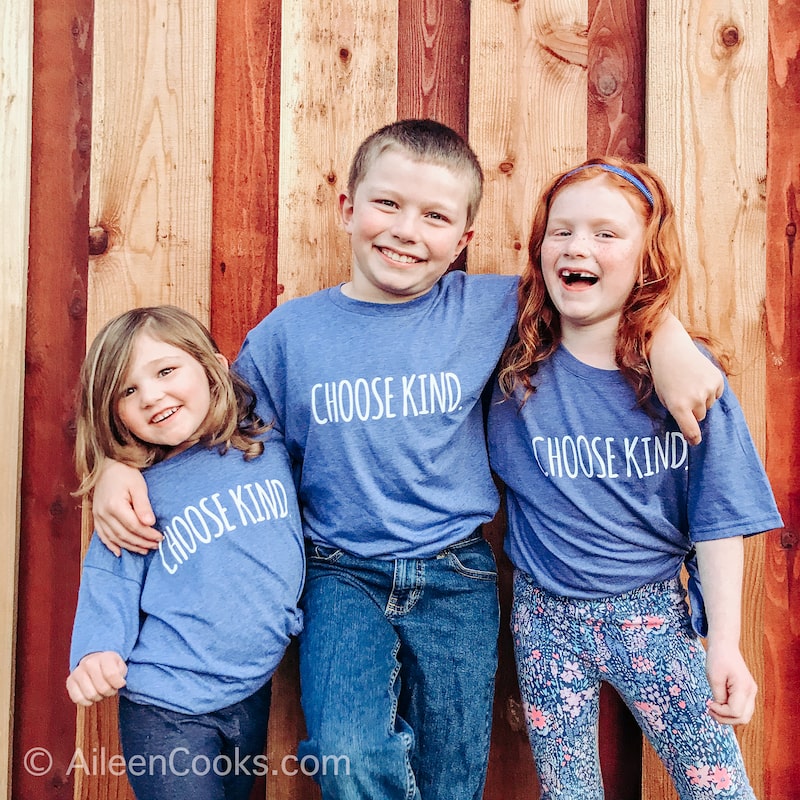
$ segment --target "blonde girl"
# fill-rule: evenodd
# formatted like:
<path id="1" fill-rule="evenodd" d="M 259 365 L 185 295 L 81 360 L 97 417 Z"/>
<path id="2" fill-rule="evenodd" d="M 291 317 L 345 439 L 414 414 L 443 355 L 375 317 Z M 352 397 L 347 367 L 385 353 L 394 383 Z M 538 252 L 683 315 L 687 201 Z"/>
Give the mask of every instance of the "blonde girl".
<path id="1" fill-rule="evenodd" d="M 515 566 L 512 624 L 519 681 L 542 798 L 596 800 L 603 797 L 597 743 L 599 688 L 605 680 L 619 692 L 661 757 L 681 798 L 753 798 L 732 726 L 750 720 L 757 688 L 739 650 L 743 537 L 781 525 L 781 519 L 737 401 L 728 387 L 701 424 L 702 443 L 691 448 L 656 397 L 647 357 L 649 339 L 674 294 L 683 261 L 673 206 L 661 180 L 649 167 L 608 158 L 588 161 L 551 179 L 536 209 L 529 246 L 530 259 L 520 283 L 516 338 L 504 354 L 489 416 L 489 446 L 493 468 L 507 485 L 508 523 L 506 549 Z M 679 574 L 685 561 L 690 565 L 693 628 Z"/>
<path id="2" fill-rule="evenodd" d="M 93 536 L 85 559 L 72 640 L 68 693 L 74 702 L 86 706 L 118 693 L 121 743 L 129 779 L 138 800 L 161 800 L 190 797 L 194 800 L 246 800 L 255 775 L 265 774 L 264 747 L 269 710 L 271 678 L 290 639 L 302 627 L 297 602 L 303 585 L 304 562 L 300 521 L 287 454 L 281 440 L 255 416 L 253 391 L 231 372 L 206 328 L 180 308 L 164 306 L 131 310 L 110 321 L 95 337 L 82 369 L 77 418 L 76 464 L 82 479 L 78 495 L 90 493 L 105 458 L 142 468 L 162 540 L 157 549 L 142 555 L 125 551 L 118 557 Z"/>

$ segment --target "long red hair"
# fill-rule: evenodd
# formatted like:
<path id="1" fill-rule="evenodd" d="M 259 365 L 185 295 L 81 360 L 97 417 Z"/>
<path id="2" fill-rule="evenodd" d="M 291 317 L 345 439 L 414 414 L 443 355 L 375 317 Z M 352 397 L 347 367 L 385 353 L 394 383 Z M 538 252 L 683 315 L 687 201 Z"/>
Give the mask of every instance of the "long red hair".
<path id="1" fill-rule="evenodd" d="M 561 340 L 560 317 L 547 292 L 541 267 L 541 249 L 553 200 L 562 190 L 572 185 L 601 177 L 624 194 L 645 221 L 645 232 L 637 282 L 623 306 L 617 335 L 615 358 L 619 370 L 634 389 L 639 407 L 647 408 L 653 396 L 653 381 L 647 357 L 650 340 L 675 294 L 681 274 L 684 257 L 675 217 L 674 206 L 662 181 L 647 165 L 630 163 L 616 158 L 606 157 L 591 160 L 556 175 L 545 186 L 535 211 L 529 242 L 529 260 L 521 277 L 518 292 L 518 311 L 516 337 L 503 355 L 499 376 L 501 388 L 509 396 L 518 386 L 524 389 L 523 403 L 535 389 L 532 379 L 540 363 L 557 349 Z M 716 342 L 706 335 L 698 335 L 724 365 L 728 360 Z M 625 177 L 608 170 L 608 166 L 626 171 L 643 185 L 652 198 L 652 205 L 642 190 Z"/>

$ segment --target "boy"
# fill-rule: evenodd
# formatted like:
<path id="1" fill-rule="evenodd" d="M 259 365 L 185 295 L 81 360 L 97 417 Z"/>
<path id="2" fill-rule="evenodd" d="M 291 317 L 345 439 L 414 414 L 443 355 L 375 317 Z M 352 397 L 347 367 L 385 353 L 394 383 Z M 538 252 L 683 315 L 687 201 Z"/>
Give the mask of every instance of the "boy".
<path id="1" fill-rule="evenodd" d="M 317 774 L 324 798 L 464 800 L 481 798 L 487 764 L 499 613 L 494 559 L 480 526 L 493 518 L 499 503 L 486 456 L 481 395 L 497 363 L 515 319 L 517 278 L 446 272 L 469 241 L 482 190 L 482 173 L 474 153 L 454 131 L 430 120 L 408 120 L 389 125 L 368 137 L 357 151 L 339 208 L 353 253 L 350 282 L 281 305 L 249 333 L 235 366 L 257 392 L 259 413 L 283 432 L 293 464 L 304 519 L 308 564 L 304 599 L 305 629 L 299 641 L 302 700 L 308 733 L 299 756 L 347 757 L 349 769 Z M 116 533 L 122 526 L 146 535 L 144 528 L 108 501 L 121 493 L 108 479 L 109 490 L 95 500 L 96 522 L 110 542 L 145 543 Z M 684 333 L 667 336 L 661 329 L 660 346 L 666 351 L 685 338 L 684 357 L 696 371 L 709 368 Z M 147 511 L 139 489 L 128 481 L 128 492 L 145 523 Z M 672 355 L 671 375 L 686 375 L 687 366 L 676 369 Z M 696 440 L 694 417 L 683 425 Z M 695 414 L 702 418 L 707 403 L 704 396 Z M 714 369 L 714 392 L 722 384 Z"/>

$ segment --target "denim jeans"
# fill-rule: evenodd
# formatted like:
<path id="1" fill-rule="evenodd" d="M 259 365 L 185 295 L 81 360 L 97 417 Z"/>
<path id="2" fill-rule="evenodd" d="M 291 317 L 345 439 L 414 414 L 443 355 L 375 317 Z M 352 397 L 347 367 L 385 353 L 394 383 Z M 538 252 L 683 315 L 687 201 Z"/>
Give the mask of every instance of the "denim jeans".
<path id="1" fill-rule="evenodd" d="M 342 551 L 313 546 L 307 549 L 307 583 L 302 603 L 306 625 L 300 637 L 301 692 L 309 739 L 300 744 L 299 757 L 307 769 L 313 764 L 325 800 L 478 800 L 482 795 L 488 758 L 499 617 L 496 565 L 490 546 L 478 533 L 430 558 L 385 560 L 357 558 Z"/>
<path id="2" fill-rule="evenodd" d="M 263 756 L 271 696 L 271 681 L 245 700 L 215 712 L 196 715 L 189 715 L 150 705 L 141 705 L 120 696 L 119 707 L 120 736 L 129 779 L 137 800 L 247 800 L 255 777 L 266 773 L 266 763 Z"/>

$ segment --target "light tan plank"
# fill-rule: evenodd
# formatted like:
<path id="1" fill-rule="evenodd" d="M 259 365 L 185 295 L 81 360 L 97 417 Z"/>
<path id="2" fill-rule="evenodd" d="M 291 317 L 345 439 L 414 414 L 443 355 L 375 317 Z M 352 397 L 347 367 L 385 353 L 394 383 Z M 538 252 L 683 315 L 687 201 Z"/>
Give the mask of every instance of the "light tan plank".
<path id="1" fill-rule="evenodd" d="M 649 163 L 663 176 L 675 201 L 687 252 L 687 272 L 676 310 L 689 325 L 710 330 L 735 352 L 740 368 L 730 381 L 742 404 L 756 442 L 763 454 L 765 435 L 765 344 L 762 321 L 765 292 L 765 235 L 767 0 L 704 3 L 699 0 L 664 0 L 651 6 L 648 21 L 647 151 Z M 760 641 L 764 544 L 760 538 L 747 543 L 742 650 L 757 681 L 764 681 L 764 660 Z M 749 775 L 758 797 L 763 788 L 763 708 L 759 705 L 753 720 L 740 734 Z M 644 800 L 676 797 L 664 784 L 660 766 L 652 755 L 646 758 Z"/>
<path id="2" fill-rule="evenodd" d="M 376 3 L 369 0 L 322 0 L 314 4 L 282 3 L 280 171 L 278 209 L 278 302 L 310 293 L 349 279 L 351 263 L 349 241 L 338 220 L 338 195 L 345 191 L 350 160 L 363 138 L 382 125 L 395 120 L 397 105 L 397 0 Z M 298 741 L 305 735 L 300 707 L 296 647 L 292 647 L 275 675 L 268 747 L 271 773 L 268 777 L 268 796 L 300 800 L 320 796 L 310 777 L 292 768 Z"/>
<path id="3" fill-rule="evenodd" d="M 107 238 L 107 248 L 90 259 L 88 295 L 87 336 L 89 342 L 105 321 L 131 307 L 169 303 L 183 307 L 208 324 L 210 300 L 211 206 L 212 194 L 215 4 L 206 0 L 113 0 L 95 4 L 94 31 L 92 156 L 90 215 L 90 243 L 99 249 Z M 105 752 L 109 757 L 122 752 L 117 739 L 115 702 L 109 700 L 79 717 L 77 743 L 84 753 Z M 75 798 L 133 798 L 124 776 L 110 774 L 88 775 L 78 772 L 75 784 Z M 84 546 L 88 537 L 88 525 L 84 526 Z"/>
<path id="4" fill-rule="evenodd" d="M 3 728 L 0 738 L 0 797 L 11 798 L 11 751 L 13 724 L 14 649 L 16 614 L 17 558 L 20 521 L 21 434 L 22 428 L 29 217 L 32 84 L 33 0 L 3 0 L 0 15 L 0 178 L 3 189 L 0 199 L 0 351 L 4 354 L 0 364 L 0 412 L 4 421 L 7 457 L 0 481 L 0 549 L 3 555 L 0 565 L 0 651 L 4 654 L 0 662 L 0 718 Z"/>
<path id="5" fill-rule="evenodd" d="M 350 271 L 350 256 L 347 238 L 338 221 L 337 196 L 346 189 L 347 173 L 354 151 L 363 138 L 377 128 L 395 119 L 397 104 L 397 0 L 376 3 L 369 0 L 322 0 L 314 4 L 284 3 L 282 24 L 281 135 L 278 270 L 280 301 L 307 294 L 347 279 Z"/>
<path id="6" fill-rule="evenodd" d="M 469 248 L 468 260 L 470 272 L 520 272 L 527 258 L 527 245 L 534 206 L 543 183 L 555 172 L 586 158 L 587 82 L 586 76 L 588 12 L 586 3 L 573 0 L 510 3 L 499 0 L 480 0 L 471 4 L 471 72 L 469 114 L 471 143 L 484 167 L 486 181 L 484 199 L 476 224 L 476 234 Z"/>
<path id="7" fill-rule="evenodd" d="M 496 0 L 479 0 L 471 3 L 470 46 L 469 140 L 485 171 L 484 199 L 475 224 L 475 235 L 468 248 L 467 261 L 469 273 L 520 273 L 527 259 L 527 247 L 532 216 L 542 185 L 553 173 L 586 158 L 588 4 L 574 0 L 553 0 L 512 3 Z M 492 748 L 485 797 L 536 797 L 537 784 L 520 705 L 510 637 L 505 626 L 500 635 L 500 655 L 496 687 Z M 507 560 L 500 558 L 500 602 L 510 606 L 511 576 Z M 502 549 L 505 521 L 500 514 L 487 532 L 496 548 Z"/>
<path id="8" fill-rule="evenodd" d="M 108 250 L 92 259 L 89 286 L 90 304 L 87 336 L 91 337 L 104 320 L 132 306 L 171 302 L 208 321 L 213 140 L 215 5 L 207 0 L 113 0 L 95 5 L 92 165 L 90 225 L 97 234 L 108 232 Z"/>

